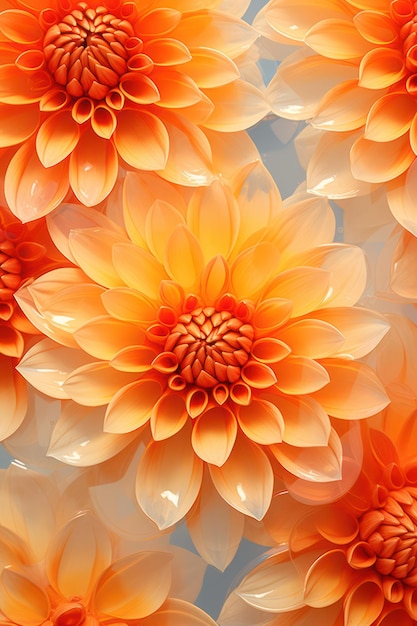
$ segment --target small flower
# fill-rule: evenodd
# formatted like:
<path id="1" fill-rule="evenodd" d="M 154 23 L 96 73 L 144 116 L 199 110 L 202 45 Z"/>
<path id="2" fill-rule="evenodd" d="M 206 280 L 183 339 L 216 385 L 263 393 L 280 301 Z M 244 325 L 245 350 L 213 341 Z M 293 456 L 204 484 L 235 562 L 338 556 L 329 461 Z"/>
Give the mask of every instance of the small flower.
<path id="1" fill-rule="evenodd" d="M 50 395 L 102 410 L 102 419 L 97 419 L 97 435 L 82 436 L 82 423 L 74 406 L 61 417 L 53 434 L 49 453 L 69 463 L 86 464 L 112 456 L 112 444 L 102 450 L 95 441 L 103 430 L 116 439 L 141 435 L 147 447 L 137 469 L 137 498 L 143 510 L 163 528 L 171 525 L 189 511 L 200 491 L 204 466 L 221 498 L 240 512 L 260 520 L 269 506 L 273 485 L 272 458 L 293 475 L 315 482 L 340 480 L 342 446 L 332 419 L 353 420 L 367 417 L 383 408 L 389 400 L 371 368 L 356 360 L 371 351 L 389 328 L 384 317 L 354 305 L 361 296 L 366 280 L 365 262 L 360 248 L 334 243 L 334 216 L 327 202 L 301 193 L 282 205 L 276 188 L 260 162 L 236 174 L 232 183 L 218 181 L 190 192 L 165 183 L 156 185 L 149 175 L 127 173 L 124 190 L 124 215 L 127 234 L 95 211 L 82 213 L 84 227 L 90 219 L 91 228 L 74 229 L 82 209 L 75 205 L 62 205 L 49 221 L 51 233 L 57 244 L 79 267 L 47 274 L 19 292 L 18 300 L 26 314 L 49 338 L 30 349 L 19 364 L 19 371 L 36 387 Z"/>
<path id="2" fill-rule="evenodd" d="M 28 470 L 12 466 L 0 472 L 0 491 L 2 498 L 0 537 L 2 548 L 0 560 L 0 613 L 2 624 L 12 626 L 17 623 L 23 626 L 98 626 L 111 623 L 120 623 L 137 626 L 153 626 L 167 622 L 175 626 L 215 626 L 214 620 L 181 596 L 190 596 L 178 572 L 193 571 L 196 580 L 202 582 L 205 565 L 195 564 L 199 557 L 184 550 L 166 545 L 148 542 L 146 549 L 132 541 L 128 550 L 118 535 L 110 532 L 91 510 L 78 510 L 79 503 L 89 501 L 75 496 L 70 481 L 64 481 L 66 489 L 60 489 L 57 480 Z M 67 497 L 75 508 L 75 513 L 68 504 Z"/>
<path id="3" fill-rule="evenodd" d="M 417 514 L 416 457 L 413 440 L 406 432 L 409 425 L 407 420 L 402 421 L 403 430 L 399 427 L 397 415 L 397 434 L 401 439 L 401 445 L 389 438 L 384 432 L 364 426 L 364 461 L 360 476 L 350 491 L 338 502 L 327 506 L 309 507 L 293 500 L 284 492 L 278 495 L 265 519 L 266 527 L 278 543 L 284 542 L 281 547 L 270 552 L 262 562 L 249 572 L 226 603 L 219 621 L 224 626 L 235 623 L 237 614 L 240 618 L 240 624 L 251 623 L 245 616 L 245 604 L 269 614 L 255 623 L 268 623 L 272 613 L 276 613 L 272 624 L 278 626 L 320 622 L 329 626 L 353 624 L 363 626 L 388 626 L 392 624 L 417 625 Z M 406 464 L 402 462 L 403 455 L 407 460 Z"/>
<path id="4" fill-rule="evenodd" d="M 210 140 L 199 127 L 223 131 L 241 130 L 261 119 L 268 110 L 260 91 L 240 76 L 239 63 L 256 38 L 254 31 L 238 17 L 222 12 L 220 1 L 197 7 L 189 0 L 181 3 L 181 10 L 175 0 L 136 2 L 106 0 L 30 3 L 0 2 L 0 31 L 3 39 L 0 57 L 0 110 L 1 114 L 0 147 L 4 148 L 2 159 L 5 170 L 5 194 L 11 210 L 24 222 L 48 213 L 65 198 L 70 188 L 81 203 L 90 206 L 100 203 L 111 191 L 117 179 L 119 165 L 146 170 L 158 170 L 164 177 L 189 185 L 207 184 L 212 178 Z"/>
<path id="5" fill-rule="evenodd" d="M 387 184 L 388 201 L 395 218 L 405 227 L 417 235 L 417 222 L 414 204 L 416 176 L 417 85 L 415 31 L 417 20 L 416 4 L 410 0 L 382 0 L 377 3 L 371 0 L 330 0 L 323 5 L 306 0 L 298 3 L 296 8 L 287 0 L 271 0 L 256 18 L 259 29 L 272 39 L 292 45 L 304 44 L 301 49 L 290 54 L 280 66 L 268 89 L 274 112 L 289 119 L 308 120 L 317 131 L 318 142 L 308 164 L 307 175 L 308 188 L 315 193 L 343 197 L 365 192 L 371 184 Z"/>

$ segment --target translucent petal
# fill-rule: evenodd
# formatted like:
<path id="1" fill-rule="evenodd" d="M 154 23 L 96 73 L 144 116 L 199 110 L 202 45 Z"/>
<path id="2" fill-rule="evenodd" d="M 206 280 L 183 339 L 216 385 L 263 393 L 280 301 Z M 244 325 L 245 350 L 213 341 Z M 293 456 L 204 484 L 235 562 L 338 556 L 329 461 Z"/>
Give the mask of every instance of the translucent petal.
<path id="1" fill-rule="evenodd" d="M 43 166 L 47 168 L 59 163 L 72 153 L 78 142 L 80 135 L 79 125 L 73 119 L 70 110 L 64 110 L 47 117 L 40 127 L 36 137 L 36 148 L 38 156 Z"/>
<path id="2" fill-rule="evenodd" d="M 106 198 L 112 190 L 116 182 L 118 171 L 118 160 L 116 150 L 111 142 L 98 136 L 91 130 L 85 130 L 81 136 L 76 147 L 70 156 L 69 177 L 71 187 L 79 201 L 87 206 L 96 205 Z"/>
<path id="3" fill-rule="evenodd" d="M 272 403 L 268 401 L 254 398 L 248 406 L 241 406 L 238 408 L 237 417 L 239 425 L 245 435 L 254 442 L 264 445 L 281 442 L 284 429 L 284 419 L 279 409 Z"/>
<path id="4" fill-rule="evenodd" d="M 229 408 L 221 406 L 216 406 L 207 410 L 195 421 L 192 432 L 192 444 L 195 452 L 203 461 L 213 464 L 219 467 L 223 465 L 229 456 L 235 442 L 237 431 L 237 426 L 235 417 Z"/>
<path id="5" fill-rule="evenodd" d="M 101 303 L 100 296 L 104 290 L 98 285 L 87 283 L 80 283 L 67 287 L 63 286 L 60 290 L 50 297 L 49 302 L 45 297 L 44 306 L 39 306 L 41 312 L 44 316 L 46 321 L 50 323 L 54 328 L 62 330 L 65 333 L 73 333 L 83 324 L 88 320 L 105 314 L 105 310 Z M 34 295 L 33 286 L 30 292 Z"/>
<path id="6" fill-rule="evenodd" d="M 413 119 L 417 111 L 417 105 L 414 98 L 407 93 L 391 93 L 379 98 L 372 107 L 369 112 L 364 135 L 366 139 L 376 142 L 386 142 L 398 138 L 409 130 Z"/>
<path id="7" fill-rule="evenodd" d="M 159 626 L 164 623 L 174 626 L 215 626 L 215 623 L 210 616 L 200 609 L 192 604 L 179 599 L 169 598 L 160 609 L 153 614 L 143 619 L 140 626 Z"/>
<path id="8" fill-rule="evenodd" d="M 314 117 L 311 122 L 315 128 L 334 131 L 349 131 L 357 129 L 361 127 L 365 124 L 370 109 L 378 99 L 385 92 L 377 90 L 372 90 L 358 86 L 357 80 L 353 80 L 342 83 L 330 90 L 320 102 Z"/>
<path id="9" fill-rule="evenodd" d="M 206 475 L 203 481 L 199 497 L 192 511 L 187 518 L 187 526 L 194 544 L 205 561 L 222 571 L 227 567 L 234 557 L 241 541 L 244 524 L 244 519 L 242 515 L 224 501 L 213 486 L 210 478 Z"/>
<path id="10" fill-rule="evenodd" d="M 396 220 L 416 237 L 417 235 L 417 221 L 415 211 L 415 202 L 414 204 L 416 180 L 417 160 L 415 158 L 408 170 L 400 177 L 387 186 L 387 199 L 391 210 Z"/>
<path id="11" fill-rule="evenodd" d="M 181 285 L 187 291 L 191 291 L 196 284 L 203 268 L 203 254 L 197 237 L 185 226 L 180 225 L 173 232 L 169 240 L 166 251 L 165 268 L 170 277 Z"/>
<path id="12" fill-rule="evenodd" d="M 261 91 L 256 87 L 245 81 L 238 79 L 226 85 L 205 89 L 205 93 L 214 105 L 214 110 L 203 124 L 208 128 L 219 131 L 235 132 L 243 130 L 253 125 L 261 120 L 268 112 L 269 108 Z"/>
<path id="13" fill-rule="evenodd" d="M 2 607 L 2 611 L 11 621 L 20 623 L 24 626 L 32 626 L 43 622 L 49 615 L 50 607 L 48 598 L 44 591 L 40 588 L 28 578 L 10 569 L 6 568 L 1 572 L 0 583 L 0 602 Z"/>
<path id="14" fill-rule="evenodd" d="M 187 209 L 187 223 L 189 228 L 198 239 L 205 258 L 210 259 L 217 255 L 221 255 L 226 259 L 234 245 L 239 231 L 240 219 L 238 205 L 229 187 L 216 180 L 209 186 L 196 189 L 192 195 Z"/>
<path id="15" fill-rule="evenodd" d="M 209 466 L 211 478 L 217 490 L 224 500 L 237 510 L 256 519 L 262 519 L 271 502 L 273 483 L 273 475 L 269 460 L 261 448 L 244 437 L 238 434 L 234 447 L 227 461 L 220 467 L 213 465 Z"/>
<path id="16" fill-rule="evenodd" d="M 180 432 L 168 439 L 149 444 L 140 462 L 136 482 L 136 496 L 140 506 L 144 511 L 158 526 L 161 530 L 170 527 L 186 515 L 197 497 L 201 484 L 203 463 L 195 454 L 192 448 L 190 438 L 190 430 L 184 427 Z M 181 457 L 181 464 L 177 459 Z"/>
<path id="17" fill-rule="evenodd" d="M 143 378 L 123 387 L 119 392 L 115 394 L 110 403 L 107 410 L 104 425 L 104 431 L 111 433 L 126 433 L 137 429 L 144 425 L 149 419 L 154 406 L 161 395 L 163 390 L 159 381 L 151 379 Z"/>
<path id="18" fill-rule="evenodd" d="M 19 148 L 10 161 L 4 180 L 6 201 L 11 211 L 23 222 L 30 221 L 46 215 L 62 202 L 68 190 L 69 185 L 68 178 L 68 163 L 64 161 L 47 169 L 43 167 L 37 155 L 33 141 L 27 141 Z"/>
<path id="19" fill-rule="evenodd" d="M 95 362 L 74 369 L 65 379 L 63 386 L 64 391 L 75 401 L 86 406 L 99 406 L 109 403 L 112 398 L 117 391 L 134 380 L 138 374 L 121 372 L 112 368 L 107 362 Z"/>
<path id="20" fill-rule="evenodd" d="M 144 551 L 136 554 L 132 554 L 113 563 L 102 575 L 98 581 L 94 596 L 94 604 L 100 613 L 124 620 L 141 619 L 149 615 L 159 609 L 166 599 L 171 585 L 171 569 L 170 562 L 172 557 L 169 553 Z M 141 581 L 138 587 L 138 580 Z"/>
<path id="21" fill-rule="evenodd" d="M 102 315 L 91 320 L 81 326 L 75 331 L 74 336 L 79 346 L 86 352 L 92 355 L 95 359 L 110 360 L 115 356 L 117 352 L 132 345 L 143 345 L 145 342 L 145 334 L 144 330 L 135 324 L 118 320 L 106 315 Z"/>
<path id="22" fill-rule="evenodd" d="M 395 139 L 393 139 L 386 143 L 370 141 L 362 137 L 356 140 L 352 147 L 351 154 L 351 165 L 353 175 L 358 179 L 373 183 L 382 183 L 392 179 L 400 175 L 407 170 L 415 159 L 415 156 L 410 146 L 409 138 L 407 134 Z"/>
<path id="23" fill-rule="evenodd" d="M 279 32 L 290 38 L 302 41 L 310 28 L 315 24 L 329 18 L 349 18 L 351 14 L 348 7 L 338 0 L 320 0 L 320 3 L 313 4 L 307 0 L 299 0 L 289 7 L 282 1 L 270 3 L 266 10 L 266 17 L 269 23 Z"/>
<path id="24" fill-rule="evenodd" d="M 137 290 L 150 299 L 157 300 L 159 291 L 160 282 L 168 278 L 162 265 L 158 262 L 156 258 L 147 251 L 132 244 L 128 243 L 121 243 L 113 246 L 113 261 L 116 271 L 127 286 Z M 137 272 L 137 267 L 141 267 L 141 273 Z"/>
<path id="25" fill-rule="evenodd" d="M 305 357 L 291 355 L 284 360 L 274 365 L 273 368 L 277 378 L 276 386 L 281 392 L 292 395 L 303 394 L 309 394 L 325 387 L 329 381 L 329 375 L 325 368 L 317 362 L 312 359 Z"/>
<path id="26" fill-rule="evenodd" d="M 166 128 L 162 122 L 154 115 L 143 111 L 139 112 L 135 110 L 123 110 L 118 116 L 118 121 L 116 130 L 114 134 L 114 142 L 117 150 L 122 158 L 130 165 L 135 168 L 145 170 L 159 170 L 165 167 L 168 154 L 169 140 Z"/>
<path id="27" fill-rule="evenodd" d="M 313 446 L 300 448 L 291 446 L 285 443 L 282 443 L 271 446 L 271 450 L 277 459 L 288 472 L 304 480 L 314 482 L 327 482 L 336 481 L 341 479 L 342 465 L 342 448 L 340 440 L 336 432 L 332 428 L 327 446 Z"/>
<path id="28" fill-rule="evenodd" d="M 264 294 L 264 298 L 273 299 L 284 299 L 292 304 L 291 316 L 296 317 L 310 312 L 319 307 L 324 300 L 329 290 L 331 275 L 328 270 L 315 267 L 308 267 L 306 262 L 306 266 L 296 267 L 282 272 L 274 279 L 268 285 Z"/>
<path id="29" fill-rule="evenodd" d="M 317 559 L 310 568 L 306 578 L 304 600 L 308 605 L 319 608 L 330 605 L 343 597 L 348 588 L 352 578 L 352 570 L 348 564 L 343 550 L 330 550 Z"/>
<path id="30" fill-rule="evenodd" d="M 324 359 L 322 363 L 330 375 L 330 382 L 322 389 L 314 393 L 314 397 L 330 415 L 344 419 L 361 419 L 377 413 L 387 406 L 389 399 L 382 385 L 371 368 L 362 363 L 332 359 Z"/>
<path id="31" fill-rule="evenodd" d="M 81 513 L 71 520 L 54 536 L 49 548 L 46 567 L 48 574 L 48 578 L 54 589 L 65 597 L 84 597 L 90 594 L 98 576 L 104 569 L 110 565 L 112 557 L 112 549 L 109 536 L 97 518 L 88 513 Z"/>
<path id="32" fill-rule="evenodd" d="M 105 407 L 85 407 L 68 401 L 64 406 L 60 416 L 52 432 L 47 455 L 67 464 L 79 467 L 91 466 L 102 462 L 114 456 L 128 445 L 137 434 L 115 434 L 104 432 L 104 425 Z"/>
<path id="33" fill-rule="evenodd" d="M 330 322 L 326 322 L 320 319 L 314 314 L 314 319 L 303 319 L 287 325 L 279 331 L 279 338 L 288 345 L 294 355 L 300 355 L 315 359 L 333 355 L 344 344 L 344 337 L 338 326 Z"/>
<path id="34" fill-rule="evenodd" d="M 205 49 L 203 47 L 191 49 L 191 58 L 186 67 L 187 73 L 197 84 L 201 89 L 215 87 L 226 84 L 235 80 L 239 77 L 239 72 L 237 67 L 233 61 L 226 55 L 215 49 Z"/>
<path id="35" fill-rule="evenodd" d="M 318 53 L 330 58 L 343 60 L 360 58 L 374 46 L 362 38 L 354 24 L 346 19 L 328 18 L 321 21 L 310 28 L 305 37 L 305 43 Z"/>

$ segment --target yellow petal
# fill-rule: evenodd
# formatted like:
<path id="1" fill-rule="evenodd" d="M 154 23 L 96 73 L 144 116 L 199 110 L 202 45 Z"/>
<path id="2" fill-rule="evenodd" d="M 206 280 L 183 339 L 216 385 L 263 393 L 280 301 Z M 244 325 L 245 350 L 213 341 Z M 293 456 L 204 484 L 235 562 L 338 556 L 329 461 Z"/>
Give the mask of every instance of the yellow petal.
<path id="1" fill-rule="evenodd" d="M 219 255 L 215 255 L 207 264 L 203 271 L 201 279 L 201 291 L 204 302 L 208 305 L 213 305 L 221 295 L 223 295 L 227 290 L 229 275 L 229 269 L 227 263 L 223 257 Z"/>
<path id="2" fill-rule="evenodd" d="M 259 244 L 245 250 L 237 256 L 231 267 L 231 281 L 234 291 L 241 297 L 252 297 L 256 295 L 276 273 L 280 257 L 278 249 L 272 244 L 266 243 L 259 243 Z M 284 298 L 287 296 L 278 296 Z"/>

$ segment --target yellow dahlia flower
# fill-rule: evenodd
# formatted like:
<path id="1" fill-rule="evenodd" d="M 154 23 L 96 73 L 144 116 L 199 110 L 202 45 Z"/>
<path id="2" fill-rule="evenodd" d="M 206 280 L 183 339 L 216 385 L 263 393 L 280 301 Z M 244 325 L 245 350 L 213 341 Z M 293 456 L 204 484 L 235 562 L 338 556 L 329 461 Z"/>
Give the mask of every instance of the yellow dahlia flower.
<path id="1" fill-rule="evenodd" d="M 94 0 L 76 2 L 1 0 L 0 5 L 0 145 L 5 176 L 5 194 L 11 210 L 24 222 L 48 213 L 65 198 L 70 188 L 81 203 L 91 206 L 99 203 L 111 192 L 116 180 L 119 166 L 158 171 L 166 178 L 188 185 L 206 184 L 212 179 L 210 142 L 201 128 L 227 131 L 243 129 L 261 119 L 268 110 L 260 91 L 240 76 L 239 63 L 256 38 L 255 32 L 237 16 L 243 13 L 246 2 L 237 2 L 233 16 L 228 11 L 228 1 L 200 2 L 193 0 L 140 1 Z"/>
<path id="2" fill-rule="evenodd" d="M 269 506 L 273 485 L 272 465 L 278 461 L 289 473 L 314 482 L 340 480 L 342 447 L 332 419 L 355 420 L 370 416 L 385 406 L 388 399 L 373 370 L 357 360 L 373 349 L 389 327 L 382 316 L 354 305 L 362 295 L 366 280 L 365 257 L 358 247 L 333 243 L 334 216 L 326 200 L 300 193 L 282 204 L 277 189 L 259 161 L 237 174 L 230 185 L 218 180 L 206 187 L 186 191 L 142 173 L 127 173 L 124 190 L 124 218 L 126 233 L 96 211 L 65 204 L 49 217 L 50 232 L 58 247 L 79 267 L 46 273 L 40 279 L 18 291 L 18 301 L 31 321 L 49 337 L 31 348 L 19 363 L 19 371 L 37 388 L 57 398 L 71 399 L 80 405 L 102 407 L 102 419 L 95 422 L 96 436 L 88 423 L 88 438 L 83 435 L 83 422 L 74 406 L 61 417 L 52 436 L 50 454 L 72 464 L 86 464 L 111 456 L 111 447 L 101 452 L 97 442 L 103 430 L 116 436 L 142 436 L 146 446 L 137 474 L 137 498 L 144 511 L 163 528 L 185 516 L 199 493 L 204 465 L 219 494 L 235 509 L 260 520 Z M 83 228 L 73 228 L 80 219 Z"/>
<path id="3" fill-rule="evenodd" d="M 304 44 L 301 49 L 287 56 L 269 86 L 269 96 L 274 112 L 284 117 L 297 120 L 308 120 L 319 132 L 317 145 L 308 165 L 307 178 L 309 190 L 341 197 L 355 194 L 364 189 L 363 183 L 387 184 L 388 200 L 394 216 L 406 228 L 417 234 L 417 216 L 414 203 L 417 174 L 417 74 L 416 35 L 417 13 L 415 3 L 410 0 L 327 0 L 318 3 L 313 0 L 300 0 L 295 3 L 285 0 L 272 0 L 261 10 L 256 22 L 260 30 L 273 39 L 293 45 Z"/>
<path id="4" fill-rule="evenodd" d="M 81 502 L 83 506 L 87 501 L 74 495 L 70 481 L 59 481 L 67 487 L 60 489 L 55 479 L 13 465 L 7 470 L 0 470 L 0 490 L 2 505 L 0 513 L 0 542 L 2 547 L 0 561 L 0 619 L 4 626 L 95 626 L 118 623 L 135 626 L 155 626 L 166 622 L 173 626 L 216 626 L 209 616 L 185 599 L 194 593 L 197 580 L 201 587 L 205 566 L 196 555 L 161 542 L 148 542 L 145 549 L 139 543 L 126 546 L 121 537 L 109 531 L 92 510 L 77 509 Z M 185 572 L 194 574 L 191 593 L 187 588 Z M 72 511 L 68 501 L 75 507 Z"/>

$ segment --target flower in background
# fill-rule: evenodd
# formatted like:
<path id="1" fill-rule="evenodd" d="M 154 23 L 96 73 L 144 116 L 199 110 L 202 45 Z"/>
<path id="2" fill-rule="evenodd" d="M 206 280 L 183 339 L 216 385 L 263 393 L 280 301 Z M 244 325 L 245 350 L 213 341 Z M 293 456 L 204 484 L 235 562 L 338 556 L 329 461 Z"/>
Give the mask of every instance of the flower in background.
<path id="1" fill-rule="evenodd" d="M 1 50 L 0 55 L 0 107 L 1 117 L 0 144 L 5 173 L 5 194 L 11 210 L 24 222 L 48 213 L 65 198 L 70 187 L 81 203 L 90 206 L 100 203 L 111 191 L 116 181 L 119 166 L 158 171 L 166 178 L 188 185 L 206 184 L 212 179 L 210 142 L 200 127 L 223 131 L 241 130 L 261 119 L 268 110 L 260 90 L 240 77 L 239 64 L 256 38 L 256 33 L 236 15 L 244 12 L 247 2 L 239 2 L 233 15 L 227 13 L 227 3 L 218 0 L 209 3 L 184 0 L 179 7 L 176 0 L 136 2 L 104 0 L 44 2 L 12 0 L 0 3 Z"/>
<path id="2" fill-rule="evenodd" d="M 368 189 L 363 183 L 387 184 L 388 201 L 395 218 L 406 228 L 417 235 L 417 216 L 414 205 L 417 165 L 417 143 L 416 139 L 417 117 L 417 71 L 415 31 L 417 20 L 416 4 L 410 0 L 382 0 L 377 3 L 371 0 L 330 0 L 320 4 L 305 0 L 298 2 L 296 7 L 286 0 L 271 0 L 261 11 L 255 23 L 268 37 L 292 45 L 304 44 L 300 50 L 291 53 L 280 66 L 268 89 L 272 108 L 277 115 L 296 120 L 308 120 L 317 131 L 317 143 L 309 162 L 307 172 L 308 187 L 313 192 L 338 197 L 353 195 Z"/>
<path id="3" fill-rule="evenodd" d="M 103 418 L 94 425 L 78 416 L 76 404 L 62 415 L 52 436 L 50 454 L 68 463 L 87 465 L 110 457 L 119 437 L 140 436 L 146 447 L 137 472 L 137 498 L 144 511 L 164 529 L 188 513 L 200 491 L 204 466 L 219 495 L 239 512 L 261 520 L 270 503 L 273 486 L 272 463 L 278 462 L 290 473 L 313 483 L 340 480 L 342 446 L 332 418 L 351 421 L 368 417 L 383 408 L 389 400 L 372 369 L 357 360 L 372 350 L 389 328 L 382 316 L 354 305 L 362 295 L 366 280 L 365 258 L 358 247 L 333 243 L 334 216 L 326 200 L 300 193 L 281 204 L 277 189 L 259 161 L 236 173 L 231 184 L 218 180 L 209 186 L 186 191 L 142 173 L 128 173 L 124 184 L 124 213 L 126 233 L 95 211 L 64 204 L 49 218 L 50 232 L 57 246 L 79 267 L 45 273 L 40 279 L 18 291 L 18 301 L 29 318 L 49 337 L 31 348 L 19 363 L 19 371 L 37 388 L 54 397 L 74 400 L 83 415 L 87 406 L 99 407 Z M 114 443 L 102 450 L 99 442 L 103 430 L 112 435 Z M 82 214 L 84 228 L 74 228 Z"/>
<path id="4" fill-rule="evenodd" d="M 216 626 L 213 620 L 184 597 L 189 597 L 202 582 L 205 566 L 196 555 L 158 540 L 143 545 L 131 543 L 126 547 L 120 537 L 110 532 L 92 510 L 82 508 L 88 503 L 82 490 L 74 490 L 71 480 L 60 480 L 33 472 L 21 466 L 12 466 L 0 472 L 0 491 L 2 502 L 0 514 L 0 540 L 2 547 L 0 562 L 0 613 L 2 624 L 12 626 L 17 623 L 23 626 L 77 626 L 96 625 L 120 622 L 127 625 L 146 626 L 168 623 L 174 626 Z M 186 590 L 186 577 L 192 573 L 194 577 L 191 585 L 193 592 Z"/>
<path id="5" fill-rule="evenodd" d="M 68 265 L 68 261 L 62 257 L 51 241 L 44 221 L 29 225 L 23 225 L 6 209 L 0 206 L 0 368 L 1 374 L 0 393 L 2 412 L 0 423 L 0 440 L 8 437 L 21 424 L 27 408 L 26 385 L 24 381 L 15 369 L 16 364 L 34 336 L 39 334 L 38 329 L 27 319 L 14 299 L 15 292 L 23 285 L 49 270 L 63 264 Z"/>
<path id="6" fill-rule="evenodd" d="M 370 429 L 364 437 L 365 454 L 362 470 L 357 482 L 340 501 L 327 506 L 309 507 L 293 500 L 284 491 L 276 497 L 265 519 L 266 527 L 278 543 L 286 542 L 269 554 L 247 574 L 224 606 L 219 621 L 223 625 L 258 623 L 288 626 L 320 623 L 330 626 L 354 624 L 359 626 L 391 626 L 395 624 L 413 626 L 417 625 L 417 497 L 415 440 L 407 436 L 408 421 L 402 420 L 403 429 L 399 428 L 397 415 L 397 432 L 402 440 L 400 445 L 380 430 Z M 258 621 L 253 620 L 252 609 L 258 614 Z M 249 604 L 252 610 L 247 615 L 245 608 Z"/>

